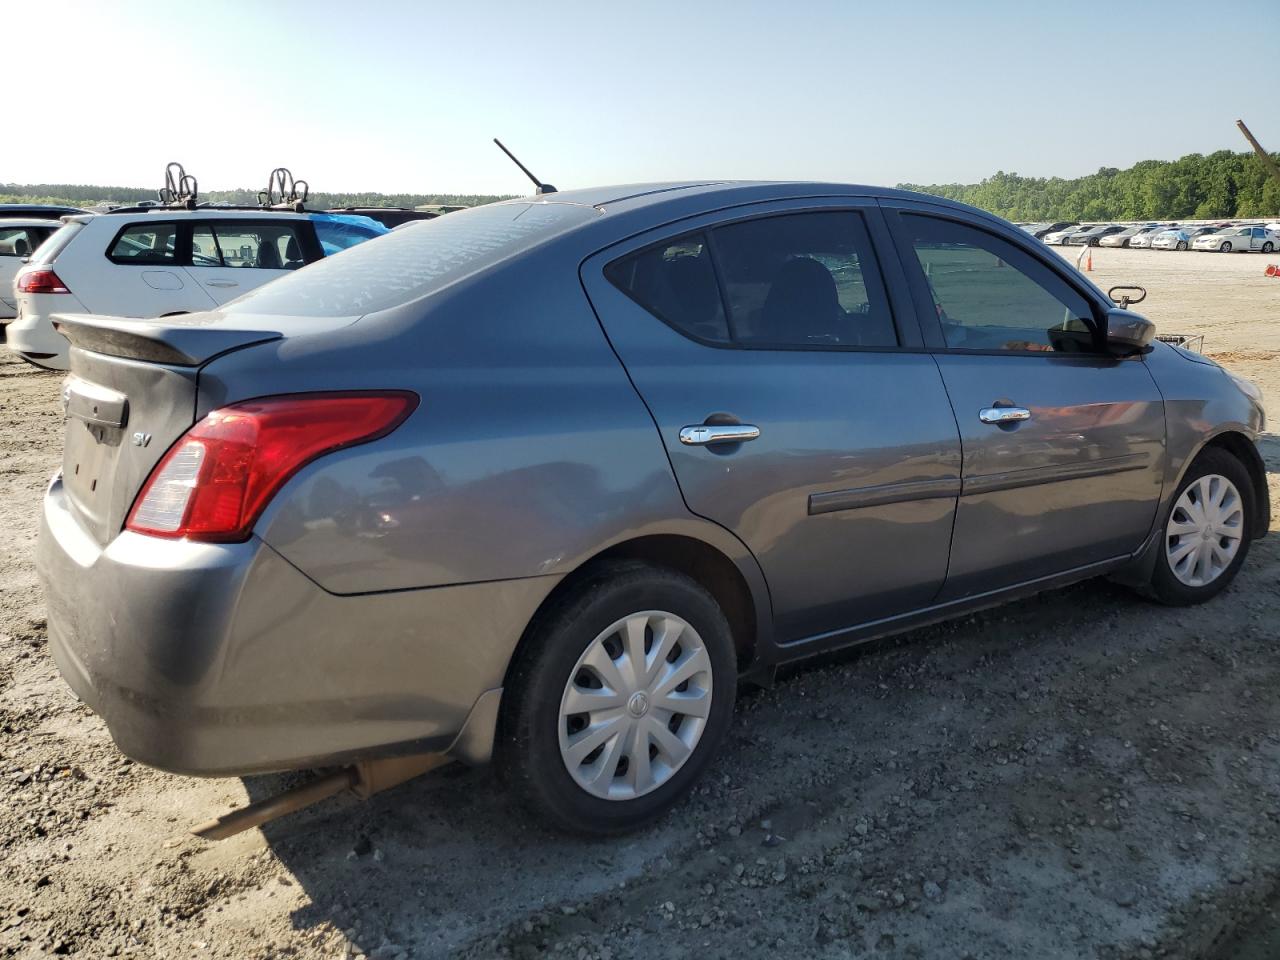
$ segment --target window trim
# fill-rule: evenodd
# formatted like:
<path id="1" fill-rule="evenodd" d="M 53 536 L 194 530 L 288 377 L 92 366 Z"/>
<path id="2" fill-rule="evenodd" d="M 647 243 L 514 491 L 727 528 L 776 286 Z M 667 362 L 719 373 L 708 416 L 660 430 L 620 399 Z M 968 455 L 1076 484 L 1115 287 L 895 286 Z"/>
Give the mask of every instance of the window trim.
<path id="1" fill-rule="evenodd" d="M 1034 247 L 1004 233 L 977 219 L 946 208 L 908 202 L 890 201 L 882 205 L 893 241 L 906 275 L 917 318 L 925 337 L 926 348 L 932 353 L 960 355 L 1066 359 L 1095 361 L 1108 358 L 1123 361 L 1105 350 L 1105 311 L 1094 294 L 1083 287 L 1060 267 L 1048 260 Z M 1094 331 L 1094 351 L 1081 353 L 1029 350 L 979 349 L 948 346 L 921 267 L 911 242 L 910 232 L 901 221 L 903 215 L 933 218 L 976 230 L 1012 246 L 1048 271 L 1084 300 L 1093 315 L 1087 319 Z"/>
<path id="2" fill-rule="evenodd" d="M 630 248 L 609 257 L 599 268 L 600 275 L 608 286 L 687 340 L 710 348 L 746 351 L 807 352 L 920 353 L 929 351 L 926 344 L 906 342 L 911 339 L 905 326 L 902 291 L 895 291 L 895 285 L 885 262 L 884 238 L 878 239 L 872 212 L 881 210 L 873 197 L 865 204 L 851 204 L 848 197 L 831 197 L 832 203 L 755 210 L 744 216 L 721 219 L 726 211 L 717 211 L 691 218 L 694 223 L 682 230 Z M 780 344 L 740 342 L 734 339 L 733 325 L 715 234 L 720 228 L 763 219 L 805 215 L 815 213 L 850 213 L 859 217 L 863 226 L 898 343 L 891 346 L 868 346 L 849 344 Z M 606 271 L 617 262 L 698 234 L 705 236 L 730 340 L 716 341 L 705 339 L 677 326 L 612 282 Z"/>

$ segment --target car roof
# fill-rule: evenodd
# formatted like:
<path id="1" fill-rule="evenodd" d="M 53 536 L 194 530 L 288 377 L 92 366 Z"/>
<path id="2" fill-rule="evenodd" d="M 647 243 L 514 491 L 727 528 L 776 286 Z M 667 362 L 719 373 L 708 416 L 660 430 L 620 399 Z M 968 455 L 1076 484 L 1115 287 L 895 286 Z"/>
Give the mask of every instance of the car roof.
<path id="1" fill-rule="evenodd" d="M 31 217 L 50 216 L 56 217 L 66 214 L 86 214 L 92 212 L 87 210 L 70 206 L 55 204 L 23 203 L 0 203 L 0 219 L 6 220 L 21 216 Z"/>
<path id="2" fill-rule="evenodd" d="M 45 218 L 23 217 L 6 217 L 0 219 L 0 229 L 6 229 L 16 227 L 48 227 L 57 228 L 62 225 L 60 220 Z"/>
<path id="3" fill-rule="evenodd" d="M 723 181 L 680 181 L 626 184 L 570 190 L 500 201 L 513 204 L 534 202 L 565 203 L 593 207 L 605 215 L 646 210 L 656 217 L 665 215 L 664 207 L 679 208 L 682 216 L 756 202 L 817 197 L 860 197 L 922 201 L 1001 223 L 1006 221 L 978 208 L 941 197 L 888 187 L 818 181 Z"/>

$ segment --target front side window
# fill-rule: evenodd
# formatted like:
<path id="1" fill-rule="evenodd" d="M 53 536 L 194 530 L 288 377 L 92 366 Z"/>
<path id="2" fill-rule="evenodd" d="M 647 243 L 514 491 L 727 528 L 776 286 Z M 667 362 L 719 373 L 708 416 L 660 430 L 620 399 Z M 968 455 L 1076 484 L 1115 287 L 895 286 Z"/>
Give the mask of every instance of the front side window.
<path id="1" fill-rule="evenodd" d="M 286 223 L 257 224 L 243 221 L 215 221 L 194 225 L 192 235 L 192 265 L 196 267 L 249 267 L 263 269 L 296 269 L 305 263 L 295 224 Z"/>
<path id="2" fill-rule="evenodd" d="M 731 340 L 706 236 L 700 233 L 665 242 L 609 264 L 605 271 L 607 278 L 640 305 L 682 333 L 697 339 L 725 343 Z"/>
<path id="3" fill-rule="evenodd" d="M 143 223 L 129 226 L 120 233 L 108 254 L 112 261 L 126 265 L 171 264 L 176 263 L 176 247 L 177 225 L 173 223 Z"/>
<path id="4" fill-rule="evenodd" d="M 860 214 L 850 211 L 829 211 L 772 216 L 718 227 L 713 236 L 734 339 L 744 344 L 813 347 L 834 346 L 897 347 L 898 339 L 867 231 Z"/>
<path id="5" fill-rule="evenodd" d="M 1092 310 L 1088 302 L 1053 271 L 1011 243 L 973 227 L 928 216 L 905 214 L 901 219 L 933 300 L 948 349 L 991 351 L 1088 352 L 1096 348 Z"/>

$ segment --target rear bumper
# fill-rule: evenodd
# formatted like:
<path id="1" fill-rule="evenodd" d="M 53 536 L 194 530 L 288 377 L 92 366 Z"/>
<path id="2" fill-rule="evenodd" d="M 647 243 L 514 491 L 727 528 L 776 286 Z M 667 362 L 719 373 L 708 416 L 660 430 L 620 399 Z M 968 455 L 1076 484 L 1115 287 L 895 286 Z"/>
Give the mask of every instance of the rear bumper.
<path id="1" fill-rule="evenodd" d="M 5 325 L 6 341 L 10 349 L 27 359 L 49 368 L 63 370 L 68 369 L 69 342 L 53 328 L 50 312 L 41 312 L 42 301 L 55 301 L 59 311 L 84 312 L 83 307 L 72 295 L 26 295 L 17 299 L 21 315 Z"/>
<path id="2" fill-rule="evenodd" d="M 202 544 L 121 533 L 103 549 L 85 532 L 69 509 L 58 478 L 46 493 L 36 560 L 47 600 L 50 648 L 61 673 L 77 694 L 103 718 L 121 751 L 148 765 L 187 774 L 224 775 L 319 766 L 373 756 L 442 750 L 469 762 L 484 762 L 491 750 L 502 683 L 510 657 L 527 622 L 558 578 L 542 578 L 353 596 L 328 594 L 256 537 L 240 544 Z"/>

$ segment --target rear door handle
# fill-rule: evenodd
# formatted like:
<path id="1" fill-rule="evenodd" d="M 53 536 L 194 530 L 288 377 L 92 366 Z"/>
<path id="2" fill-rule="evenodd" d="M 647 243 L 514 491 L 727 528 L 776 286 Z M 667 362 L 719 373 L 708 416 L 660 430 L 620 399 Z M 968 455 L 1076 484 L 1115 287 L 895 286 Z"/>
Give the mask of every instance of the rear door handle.
<path id="1" fill-rule="evenodd" d="M 707 445 L 719 443 L 732 443 L 749 441 L 758 438 L 761 433 L 759 427 L 749 424 L 709 425 L 702 424 L 682 427 L 679 434 L 680 443 L 687 445 Z"/>
<path id="2" fill-rule="evenodd" d="M 1029 410 L 1021 407 L 1005 406 L 1007 407 L 991 407 L 982 409 L 979 414 L 980 420 L 984 423 L 997 425 L 1025 421 L 1031 419 L 1032 414 Z"/>
<path id="3" fill-rule="evenodd" d="M 229 288 L 238 286 L 237 281 L 223 280 L 207 280 L 205 285 L 212 287 Z"/>

